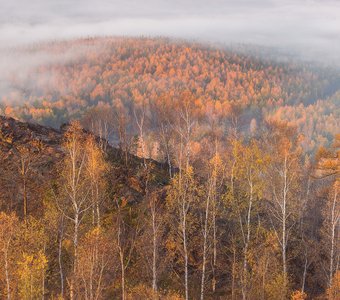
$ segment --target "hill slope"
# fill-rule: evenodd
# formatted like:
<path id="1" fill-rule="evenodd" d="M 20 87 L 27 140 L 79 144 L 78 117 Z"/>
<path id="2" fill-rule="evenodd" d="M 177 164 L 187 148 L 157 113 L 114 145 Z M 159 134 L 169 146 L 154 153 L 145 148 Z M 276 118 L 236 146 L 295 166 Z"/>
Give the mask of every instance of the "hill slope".
<path id="1" fill-rule="evenodd" d="M 21 122 L 11 118 L 0 116 L 0 201 L 2 210 L 16 210 L 21 216 L 22 210 L 22 199 L 25 192 L 27 193 L 30 205 L 28 212 L 34 215 L 39 215 L 43 199 L 46 194 L 52 187 L 53 182 L 58 179 L 60 164 L 65 155 L 65 150 L 62 145 L 68 125 L 63 125 L 59 130 L 35 124 Z M 144 173 L 143 162 L 139 158 L 129 155 L 129 166 L 124 165 L 123 153 L 109 145 L 105 145 L 104 155 L 110 166 L 111 171 L 109 180 L 111 184 L 120 187 L 115 192 L 117 196 L 123 197 L 130 203 L 139 202 L 143 197 L 145 193 Z M 167 181 L 167 174 L 157 162 L 149 161 L 154 180 L 152 181 L 150 186 L 155 189 L 161 188 Z M 26 191 L 24 191 L 23 184 L 23 180 L 29 182 Z M 97 138 L 98 145 L 107 142 Z M 89 132 L 84 131 L 85 135 L 91 136 Z"/>

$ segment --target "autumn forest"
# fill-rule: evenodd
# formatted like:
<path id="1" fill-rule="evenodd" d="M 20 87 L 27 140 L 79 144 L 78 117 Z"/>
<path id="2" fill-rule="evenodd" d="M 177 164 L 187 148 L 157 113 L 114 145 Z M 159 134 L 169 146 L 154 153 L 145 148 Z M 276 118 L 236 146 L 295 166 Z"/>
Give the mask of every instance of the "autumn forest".
<path id="1" fill-rule="evenodd" d="M 13 55 L 41 58 L 22 73 L 9 73 L 5 88 L 0 91 L 0 299 L 173 299 L 229 299 L 234 300 L 283 299 L 340 299 L 340 74 L 336 68 L 305 62 L 265 57 L 255 50 L 248 51 L 240 46 L 234 48 L 161 38 L 114 38 L 106 37 L 43 43 L 17 48 Z"/>

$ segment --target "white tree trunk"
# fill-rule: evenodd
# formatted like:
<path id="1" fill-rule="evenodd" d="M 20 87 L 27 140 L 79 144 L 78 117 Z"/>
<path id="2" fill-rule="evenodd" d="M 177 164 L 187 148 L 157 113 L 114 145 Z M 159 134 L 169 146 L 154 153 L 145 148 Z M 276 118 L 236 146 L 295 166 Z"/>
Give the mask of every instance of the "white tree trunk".
<path id="1" fill-rule="evenodd" d="M 337 200 L 337 191 L 335 191 L 335 192 L 331 209 L 331 242 L 330 257 L 329 276 L 329 286 L 333 285 L 332 284 L 333 275 L 334 271 L 335 251 L 336 240 L 335 235 L 336 229 L 338 225 L 338 223 L 340 219 L 340 213 L 337 209 L 337 204 L 336 206 Z"/>
<path id="2" fill-rule="evenodd" d="M 247 221 L 246 226 L 247 224 L 247 230 L 246 239 L 244 247 L 244 254 L 243 269 L 242 296 L 243 300 L 247 299 L 248 279 L 247 280 L 248 273 L 247 275 L 248 267 L 248 258 L 247 258 L 250 239 L 251 229 L 250 231 L 251 220 L 251 216 L 253 201 L 253 185 L 251 181 L 249 185 L 250 186 L 250 190 L 247 217 Z"/>
<path id="3" fill-rule="evenodd" d="M 156 214 L 156 204 L 153 198 L 151 210 L 152 216 L 152 222 L 153 242 L 153 250 L 152 269 L 153 278 L 152 281 L 152 288 L 155 293 L 157 290 L 157 233 Z"/>
<path id="4" fill-rule="evenodd" d="M 10 241 L 8 241 L 4 252 L 5 270 L 6 285 L 7 293 L 7 299 L 10 300 L 11 298 L 10 281 L 9 275 L 8 258 L 8 253 Z"/>
<path id="5" fill-rule="evenodd" d="M 200 296 L 201 300 L 205 299 L 204 298 L 204 294 L 205 276 L 206 263 L 207 251 L 207 247 L 208 227 L 209 217 L 210 197 L 210 187 L 209 189 L 206 202 L 205 214 L 205 218 L 203 236 L 203 253 L 202 268 L 201 287 L 201 292 Z"/>

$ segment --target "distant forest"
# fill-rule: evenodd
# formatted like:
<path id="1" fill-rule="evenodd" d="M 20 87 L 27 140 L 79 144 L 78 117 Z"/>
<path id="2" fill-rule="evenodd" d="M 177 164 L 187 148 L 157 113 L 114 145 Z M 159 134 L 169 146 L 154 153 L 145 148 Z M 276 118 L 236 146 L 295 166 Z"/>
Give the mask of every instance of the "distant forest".
<path id="1" fill-rule="evenodd" d="M 127 122 L 131 123 L 131 133 L 138 135 L 138 130 L 132 121 L 134 117 L 132 112 L 135 107 L 146 106 L 148 117 L 154 121 L 155 115 L 154 111 L 170 105 L 184 92 L 189 92 L 194 101 L 196 113 L 206 124 L 212 117 L 222 121 L 236 115 L 239 129 L 244 132 L 249 132 L 250 125 L 269 119 L 288 122 L 290 126 L 295 126 L 304 137 L 303 147 L 306 152 L 315 152 L 319 146 L 329 146 L 339 127 L 340 75 L 339 70 L 298 63 L 280 63 L 273 60 L 265 60 L 261 55 L 248 55 L 198 44 L 164 39 L 102 38 L 50 43 L 18 49 L 14 52 L 16 56 L 25 55 L 32 60 L 32 66 L 23 72 L 13 72 L 8 79 L 8 87 L 0 97 L 0 112 L 5 115 L 58 128 L 63 123 L 75 118 L 80 119 L 91 110 L 113 110 L 126 114 Z"/>

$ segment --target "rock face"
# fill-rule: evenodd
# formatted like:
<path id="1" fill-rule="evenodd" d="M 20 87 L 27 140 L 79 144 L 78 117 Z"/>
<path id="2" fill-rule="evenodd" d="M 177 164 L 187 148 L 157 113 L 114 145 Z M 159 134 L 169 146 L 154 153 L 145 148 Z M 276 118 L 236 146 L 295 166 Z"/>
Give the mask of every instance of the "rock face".
<path id="1" fill-rule="evenodd" d="M 13 180 L 17 179 L 16 172 L 18 173 L 22 163 L 29 163 L 32 170 L 37 175 L 46 176 L 51 171 L 53 166 L 62 158 L 63 154 L 61 144 L 63 136 L 62 132 L 51 128 L 42 126 L 35 124 L 21 122 L 12 118 L 0 116 L 0 160 L 1 164 L 0 169 L 1 173 L 13 173 Z"/>

